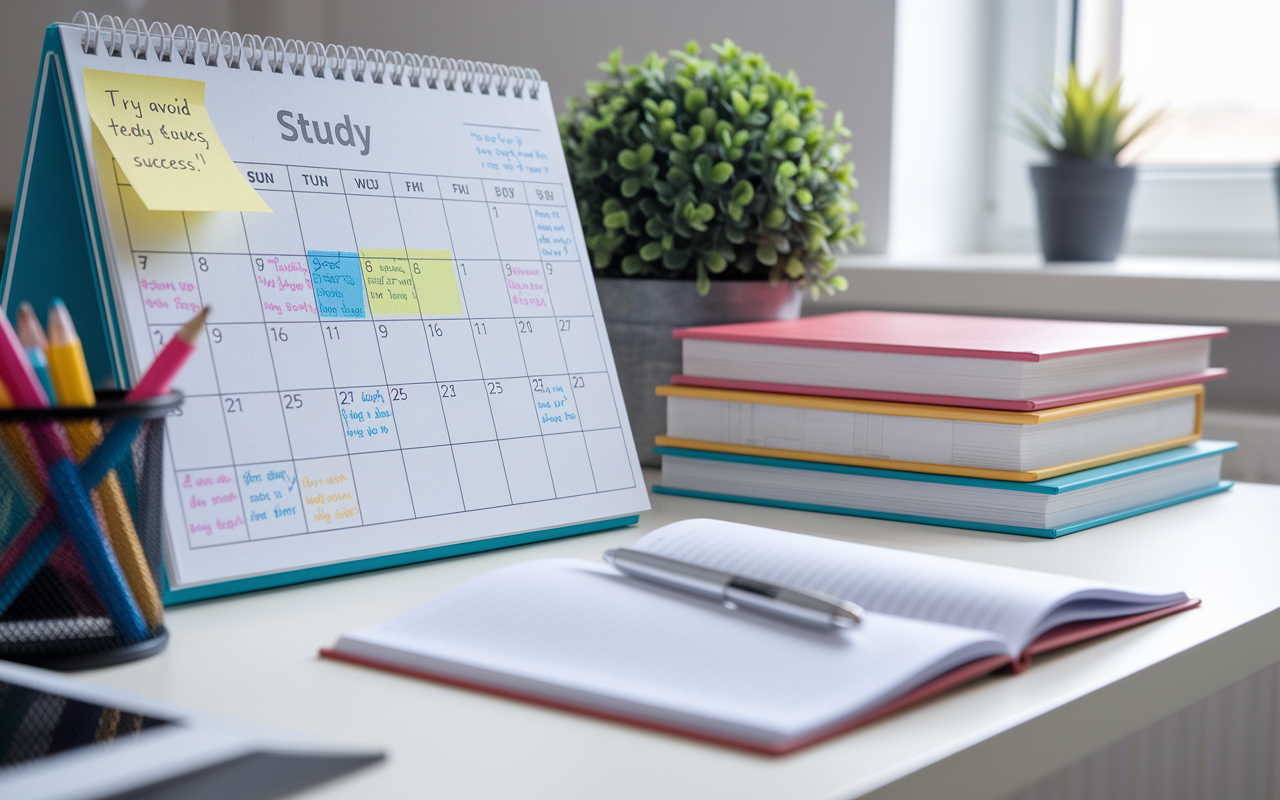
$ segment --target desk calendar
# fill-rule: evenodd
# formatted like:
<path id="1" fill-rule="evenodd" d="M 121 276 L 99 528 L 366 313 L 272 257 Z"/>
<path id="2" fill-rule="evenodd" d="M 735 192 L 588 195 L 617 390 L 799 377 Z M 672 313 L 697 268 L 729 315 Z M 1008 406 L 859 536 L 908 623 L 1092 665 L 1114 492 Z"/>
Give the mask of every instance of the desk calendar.
<path id="1" fill-rule="evenodd" d="M 171 600 L 194 598 L 620 525 L 648 504 L 595 292 L 547 86 L 526 70 L 261 39 L 104 20 L 49 29 L 22 191 L 35 208 L 44 151 L 61 152 L 79 181 L 88 231 L 86 280 L 97 288 L 107 366 L 121 383 L 136 379 L 182 323 L 204 304 L 212 307 L 205 340 L 176 383 L 187 402 L 167 423 L 166 560 Z M 86 112 L 82 72 L 85 68 L 204 82 L 204 102 L 228 154 L 270 211 L 149 211 Z M 37 280 L 28 273 L 43 235 L 29 215 L 6 267 L 5 298 Z M 59 143 L 58 110 L 65 113 L 73 147 Z"/>

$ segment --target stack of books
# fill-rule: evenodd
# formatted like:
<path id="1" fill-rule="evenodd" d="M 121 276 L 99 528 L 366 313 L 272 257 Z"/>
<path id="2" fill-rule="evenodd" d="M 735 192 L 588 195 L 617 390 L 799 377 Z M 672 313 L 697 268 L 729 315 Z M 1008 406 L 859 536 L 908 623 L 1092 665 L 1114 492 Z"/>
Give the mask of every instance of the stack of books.
<path id="1" fill-rule="evenodd" d="M 1066 321 L 861 311 L 793 320 L 682 329 L 683 373 L 656 391 L 667 398 L 668 431 L 656 441 L 663 458 L 661 493 L 665 493 L 1038 536 L 1051 538 L 1225 490 L 1232 484 L 1221 480 L 1222 458 L 1236 443 L 1200 440 L 1205 381 L 1224 377 L 1226 370 L 1208 367 L 1211 340 L 1228 334 L 1222 327 Z"/>

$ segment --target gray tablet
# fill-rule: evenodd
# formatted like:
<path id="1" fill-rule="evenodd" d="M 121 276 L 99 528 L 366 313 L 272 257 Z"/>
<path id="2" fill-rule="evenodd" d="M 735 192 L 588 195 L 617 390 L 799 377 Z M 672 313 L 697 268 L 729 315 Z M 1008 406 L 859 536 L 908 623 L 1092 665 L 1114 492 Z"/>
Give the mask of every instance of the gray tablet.
<path id="1" fill-rule="evenodd" d="M 309 737 L 213 715 L 184 710 L 113 689 L 82 685 L 51 672 L 0 661 L 0 796 L 10 800 L 86 800 L 104 798 L 138 800 L 225 798 L 271 798 L 283 796 L 384 759 L 382 752 L 340 748 Z"/>

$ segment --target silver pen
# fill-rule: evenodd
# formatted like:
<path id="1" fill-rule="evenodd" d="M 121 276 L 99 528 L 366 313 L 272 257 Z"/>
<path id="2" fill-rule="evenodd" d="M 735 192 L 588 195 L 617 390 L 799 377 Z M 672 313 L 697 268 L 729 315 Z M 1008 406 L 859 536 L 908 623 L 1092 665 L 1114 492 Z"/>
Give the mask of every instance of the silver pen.
<path id="1" fill-rule="evenodd" d="M 624 574 L 680 591 L 721 602 L 726 608 L 750 610 L 786 621 L 820 629 L 847 628 L 861 623 L 865 612 L 856 604 L 821 592 L 769 583 L 739 576 L 641 550 L 626 548 L 618 548 L 605 551 L 604 559 Z"/>

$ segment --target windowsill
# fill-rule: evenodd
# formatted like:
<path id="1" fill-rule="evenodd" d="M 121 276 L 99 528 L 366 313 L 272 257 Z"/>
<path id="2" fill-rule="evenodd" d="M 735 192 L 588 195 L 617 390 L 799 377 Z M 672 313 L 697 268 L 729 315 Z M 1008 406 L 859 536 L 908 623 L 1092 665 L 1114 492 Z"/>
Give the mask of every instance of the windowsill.
<path id="1" fill-rule="evenodd" d="M 806 314 L 858 308 L 879 308 L 905 310 L 1191 323 L 1280 325 L 1280 259 L 1125 257 L 1114 263 L 1045 263 L 1040 256 L 1029 254 L 977 253 L 919 257 L 854 254 L 840 258 L 840 272 L 850 281 L 849 291 L 806 304 Z"/>

